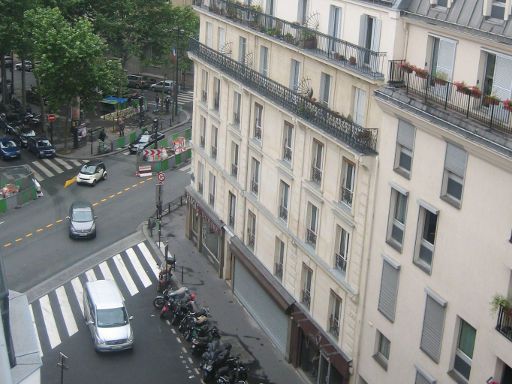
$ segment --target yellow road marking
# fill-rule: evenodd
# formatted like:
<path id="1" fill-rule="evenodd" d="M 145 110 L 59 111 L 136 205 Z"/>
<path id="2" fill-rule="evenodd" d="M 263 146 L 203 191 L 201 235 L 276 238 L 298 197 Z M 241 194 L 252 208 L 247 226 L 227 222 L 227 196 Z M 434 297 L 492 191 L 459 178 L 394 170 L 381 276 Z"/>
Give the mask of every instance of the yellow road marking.
<path id="1" fill-rule="evenodd" d="M 111 199 L 116 196 L 115 195 L 115 194 L 113 194 L 108 197 Z"/>
<path id="2" fill-rule="evenodd" d="M 121 195 L 123 192 L 124 191 L 121 191 L 117 192 L 117 195 Z"/>
<path id="3" fill-rule="evenodd" d="M 137 187 L 138 184 L 133 184 L 132 186 L 133 188 Z"/>
<path id="4" fill-rule="evenodd" d="M 59 219 L 55 221 L 57 222 L 55 223 L 60 223 L 64 220 L 61 219 Z"/>
<path id="5" fill-rule="evenodd" d="M 96 202 L 92 204 L 93 206 L 94 207 L 98 205 L 100 203 Z"/>
<path id="6" fill-rule="evenodd" d="M 145 183 L 145 180 L 143 180 L 138 183 L 141 184 Z"/>
<path id="7" fill-rule="evenodd" d="M 34 233 L 29 233 L 24 236 L 27 237 L 27 238 L 32 236 L 33 234 Z"/>
<path id="8" fill-rule="evenodd" d="M 49 223 L 51 224 L 46 225 L 46 228 L 51 228 L 53 225 L 53 223 Z"/>
<path id="9" fill-rule="evenodd" d="M 107 198 L 103 198 L 102 200 L 101 198 L 101 202 L 106 202 L 107 200 Z"/>
<path id="10" fill-rule="evenodd" d="M 4 244 L 4 247 L 9 247 L 13 244 L 9 242 L 9 243 Z"/>
<path id="11" fill-rule="evenodd" d="M 23 240 L 22 238 L 18 238 L 14 241 L 19 242 Z"/>
<path id="12" fill-rule="evenodd" d="M 37 232 L 41 232 L 45 229 L 43 228 L 39 228 L 35 231 Z"/>
<path id="13" fill-rule="evenodd" d="M 126 187 L 125 189 L 124 187 L 124 191 L 126 191 L 130 190 L 130 187 Z"/>

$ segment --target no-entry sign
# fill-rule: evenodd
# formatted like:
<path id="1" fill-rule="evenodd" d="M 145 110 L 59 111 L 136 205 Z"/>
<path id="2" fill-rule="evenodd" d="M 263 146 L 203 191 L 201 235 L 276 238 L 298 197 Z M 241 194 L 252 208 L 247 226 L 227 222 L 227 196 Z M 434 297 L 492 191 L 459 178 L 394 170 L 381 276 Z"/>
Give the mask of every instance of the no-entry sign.
<path id="1" fill-rule="evenodd" d="M 161 172 L 158 172 L 157 177 L 159 183 L 163 183 L 165 180 L 165 173 Z"/>
<path id="2" fill-rule="evenodd" d="M 47 117 L 48 122 L 54 122 L 56 119 L 56 115 L 54 114 L 48 114 Z"/>

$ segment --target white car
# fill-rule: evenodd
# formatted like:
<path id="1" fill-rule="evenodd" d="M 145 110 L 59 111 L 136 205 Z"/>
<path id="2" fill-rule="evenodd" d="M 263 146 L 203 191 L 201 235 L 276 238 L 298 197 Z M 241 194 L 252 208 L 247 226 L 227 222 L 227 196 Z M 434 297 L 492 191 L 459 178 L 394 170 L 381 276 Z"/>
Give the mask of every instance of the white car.
<path id="1" fill-rule="evenodd" d="M 174 89 L 174 86 L 175 82 L 170 80 L 163 80 L 165 81 L 160 81 L 156 83 L 151 85 L 150 88 L 153 91 L 169 93 Z"/>
<path id="2" fill-rule="evenodd" d="M 32 70 L 33 66 L 31 61 L 27 60 L 25 60 L 25 71 L 29 72 Z M 15 69 L 19 71 L 23 70 L 22 69 L 22 63 L 20 62 L 15 64 Z"/>
<path id="3" fill-rule="evenodd" d="M 83 165 L 81 169 L 76 178 L 76 184 L 87 184 L 95 186 L 98 181 L 105 180 L 107 177 L 107 173 L 105 165 L 103 161 L 97 160 L 93 160 Z"/>

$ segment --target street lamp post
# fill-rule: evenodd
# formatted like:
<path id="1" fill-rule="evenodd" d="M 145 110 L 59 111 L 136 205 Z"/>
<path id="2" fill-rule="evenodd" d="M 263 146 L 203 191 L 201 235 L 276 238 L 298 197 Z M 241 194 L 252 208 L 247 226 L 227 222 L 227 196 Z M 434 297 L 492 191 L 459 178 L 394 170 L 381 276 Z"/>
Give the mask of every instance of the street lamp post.
<path id="1" fill-rule="evenodd" d="M 178 80 L 179 72 L 179 52 L 178 45 L 180 41 L 180 30 L 178 27 L 177 32 L 176 53 L 176 67 L 175 78 L 176 80 L 174 94 L 174 100 L 175 116 L 179 115 L 178 114 L 178 102 L 179 82 L 179 78 Z"/>

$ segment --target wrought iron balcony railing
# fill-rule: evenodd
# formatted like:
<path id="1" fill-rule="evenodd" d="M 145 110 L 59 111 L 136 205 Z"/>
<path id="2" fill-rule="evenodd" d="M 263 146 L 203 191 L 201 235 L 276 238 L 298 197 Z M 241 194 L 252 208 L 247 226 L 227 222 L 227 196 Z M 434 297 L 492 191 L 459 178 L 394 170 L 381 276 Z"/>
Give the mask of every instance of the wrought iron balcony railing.
<path id="1" fill-rule="evenodd" d="M 430 105 L 434 105 L 440 109 L 457 111 L 467 118 L 471 118 L 490 128 L 507 133 L 512 135 L 512 106 L 506 102 L 493 96 L 483 94 L 479 88 L 468 86 L 463 83 L 456 83 L 437 78 L 423 69 L 418 69 L 410 65 L 403 60 L 390 60 L 389 81 L 391 85 L 405 88 L 405 93 L 417 96 Z"/>
<path id="2" fill-rule="evenodd" d="M 335 268 L 344 273 L 346 272 L 347 263 L 347 259 L 345 255 L 344 254 L 336 253 L 335 256 Z"/>
<path id="3" fill-rule="evenodd" d="M 340 200 L 349 206 L 352 206 L 353 192 L 345 187 L 342 187 L 341 189 L 341 193 Z"/>
<path id="4" fill-rule="evenodd" d="M 512 341 L 512 308 L 507 308 L 500 306 L 498 313 L 498 317 L 497 321 L 496 330 L 504 336 L 509 340 Z"/>
<path id="5" fill-rule="evenodd" d="M 312 166 L 311 171 L 311 180 L 318 184 L 321 184 L 322 176 L 322 170 L 314 166 Z"/>
<path id="6" fill-rule="evenodd" d="M 279 216 L 282 220 L 287 221 L 288 213 L 288 209 L 285 207 L 281 205 L 279 207 Z"/>
<path id="7" fill-rule="evenodd" d="M 289 162 L 292 160 L 292 149 L 288 147 L 285 146 L 283 149 L 283 159 Z"/>
<path id="8" fill-rule="evenodd" d="M 212 206 L 214 206 L 215 198 L 214 194 L 210 193 L 209 196 L 209 204 Z"/>
<path id="9" fill-rule="evenodd" d="M 281 263 L 275 263 L 274 268 L 274 275 L 281 281 L 282 281 L 283 273 L 283 264 Z"/>
<path id="10" fill-rule="evenodd" d="M 309 309 L 310 309 L 311 298 L 310 291 L 311 290 L 305 289 L 301 291 L 301 303 L 306 307 Z"/>
<path id="11" fill-rule="evenodd" d="M 371 78 L 383 79 L 383 67 L 386 53 L 374 51 L 322 33 L 314 29 L 309 28 L 296 22 L 291 22 L 272 16 L 250 6 L 227 0 L 194 0 L 194 5 L 207 9 L 211 12 L 224 17 L 255 30 L 268 36 L 313 52 L 332 60 L 337 65 L 362 74 Z"/>
<path id="12" fill-rule="evenodd" d="M 252 192 L 257 195 L 258 194 L 259 186 L 258 181 L 254 180 L 251 180 L 251 192 Z"/>
<path id="13" fill-rule="evenodd" d="M 311 124 L 362 153 L 372 154 L 376 153 L 377 130 L 364 128 L 341 115 L 321 105 L 266 77 L 246 66 L 200 43 L 196 40 L 190 39 L 190 52 L 225 73 L 242 82 L 246 86 L 266 97 L 296 115 L 306 120 Z M 240 120 L 239 114 L 234 114 L 235 122 Z"/>
<path id="14" fill-rule="evenodd" d="M 214 159 L 216 159 L 217 155 L 217 148 L 213 146 L 211 148 L 211 157 Z"/>
<path id="15" fill-rule="evenodd" d="M 306 242 L 314 247 L 316 246 L 317 236 L 317 234 L 312 230 L 308 228 L 307 227 L 306 234 Z"/>
<path id="16" fill-rule="evenodd" d="M 329 319 L 329 331 L 333 336 L 337 338 L 339 335 L 340 322 L 338 317 L 331 315 Z"/>

